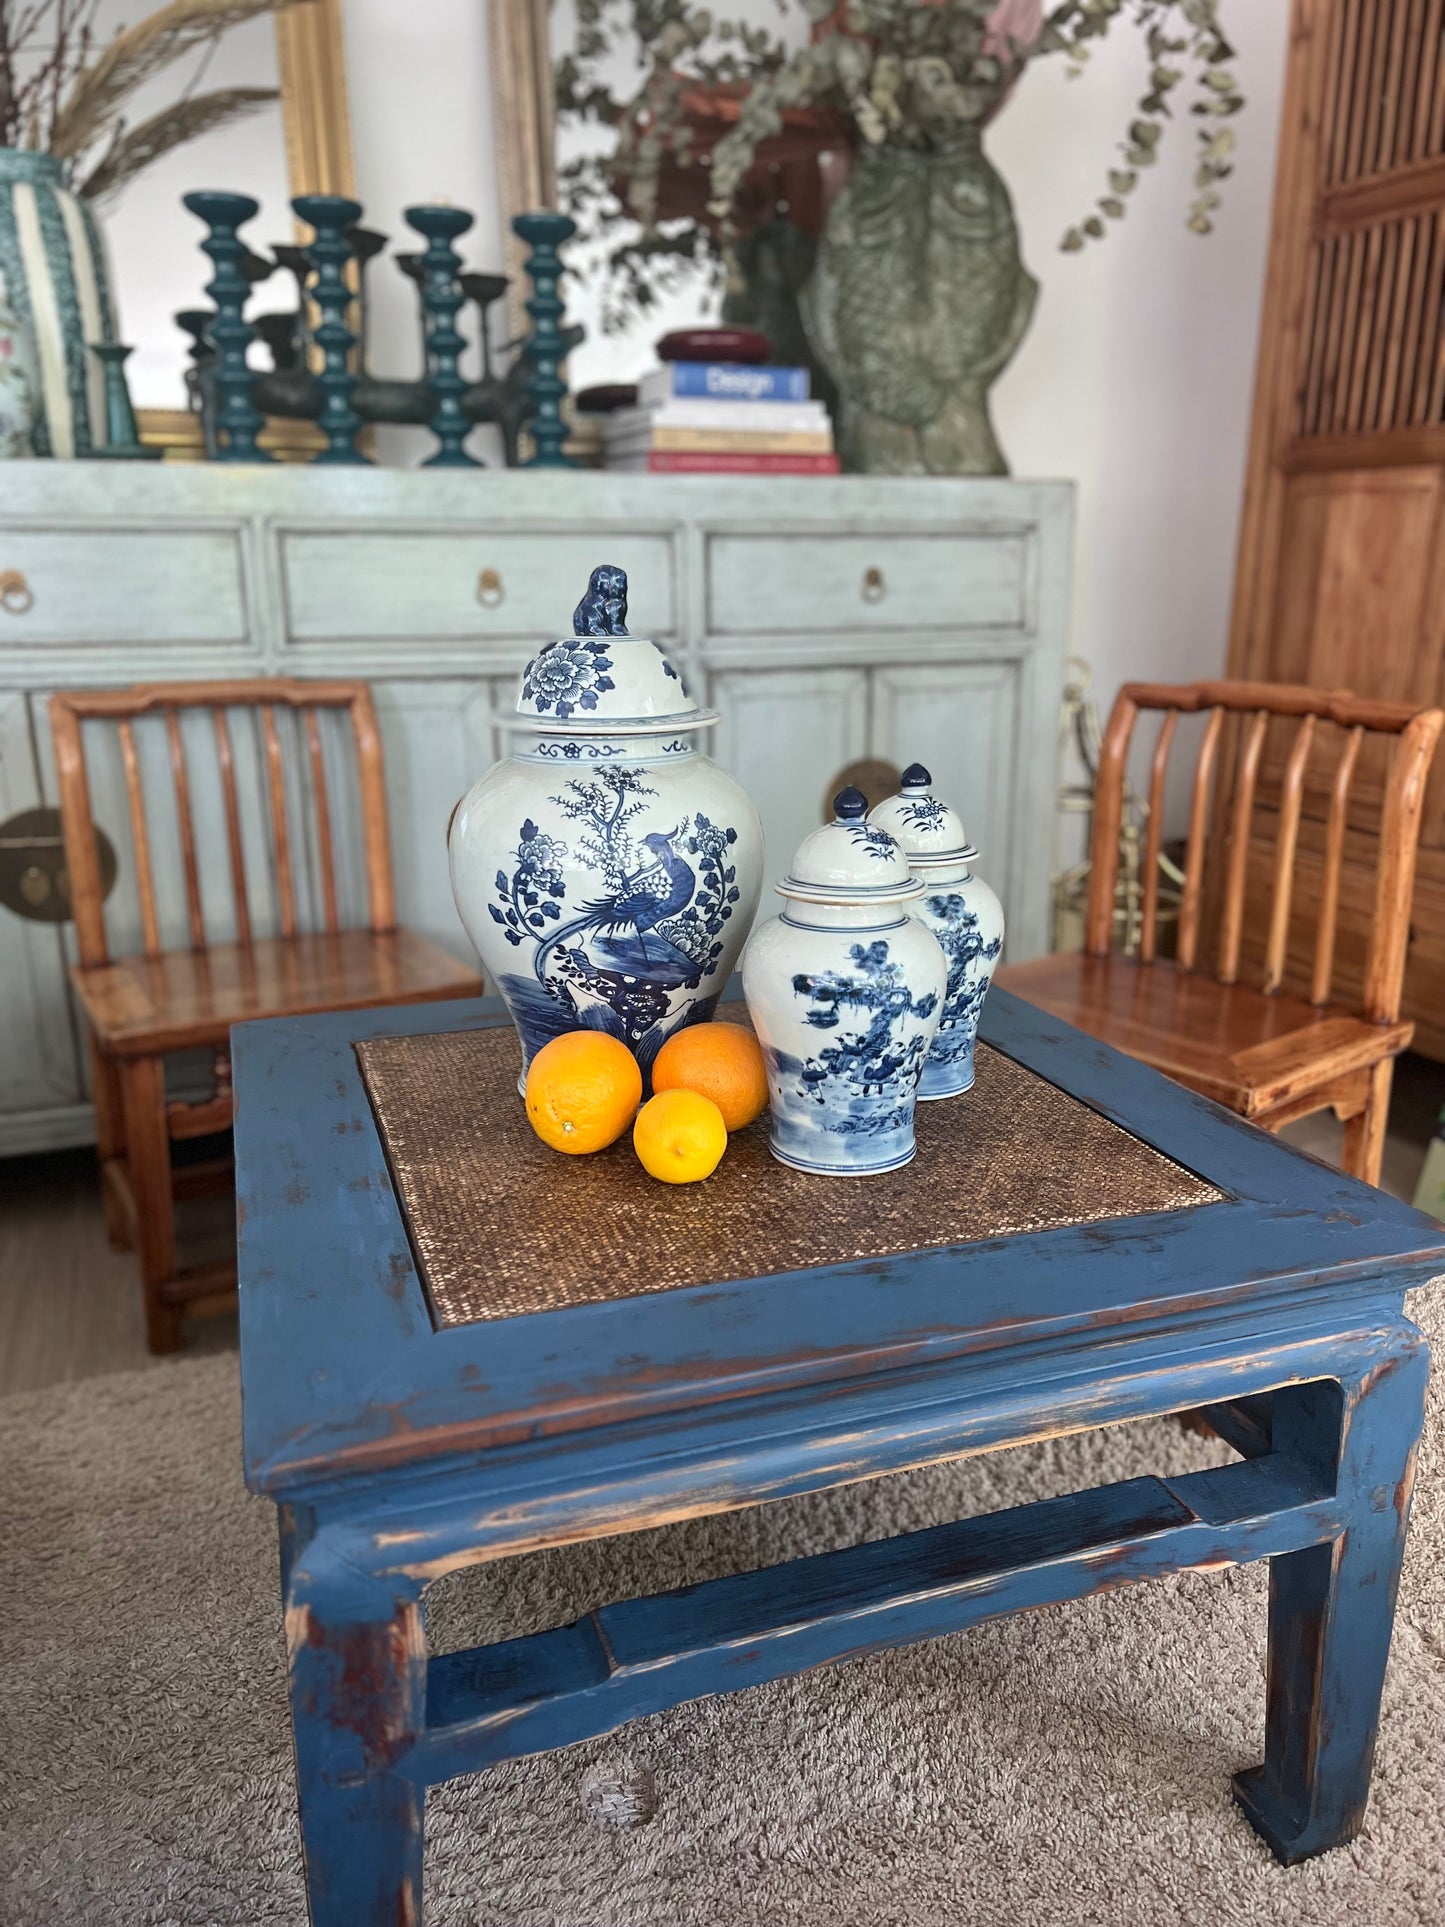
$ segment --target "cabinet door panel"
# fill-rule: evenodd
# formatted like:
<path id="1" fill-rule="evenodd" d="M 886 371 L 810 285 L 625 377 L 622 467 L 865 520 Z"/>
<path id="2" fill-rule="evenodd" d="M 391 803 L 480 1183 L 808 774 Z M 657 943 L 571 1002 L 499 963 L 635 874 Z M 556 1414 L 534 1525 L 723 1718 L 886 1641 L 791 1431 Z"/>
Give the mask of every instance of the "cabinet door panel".
<path id="1" fill-rule="evenodd" d="M 388 680 L 372 684 L 384 746 L 399 920 L 407 927 L 425 934 L 466 962 L 476 961 L 451 896 L 445 835 L 454 805 L 503 752 L 490 718 L 495 710 L 509 707 L 516 693 L 514 676 L 468 680 Z"/>
<path id="2" fill-rule="evenodd" d="M 761 920 L 776 913 L 781 901 L 771 894 L 771 885 L 785 873 L 800 840 L 823 821 L 824 802 L 839 771 L 866 753 L 868 672 L 861 669 L 779 670 L 717 672 L 711 679 L 709 700 L 722 716 L 713 747 L 714 758 L 742 783 L 759 811 L 764 833 L 764 893 L 758 913 Z"/>
<path id="3" fill-rule="evenodd" d="M 1011 877 L 1014 864 L 1012 787 L 1017 758 L 1018 669 L 1012 661 L 886 666 L 875 671 L 870 753 L 896 763 L 900 769 L 917 760 L 929 769 L 939 794 L 959 808 L 969 833 L 980 854 L 979 869 L 1003 899 L 1006 917 L 1010 914 Z M 1051 789 L 1054 779 L 1052 767 L 1040 772 L 1038 780 Z"/>
<path id="4" fill-rule="evenodd" d="M 0 907 L 0 1055 L 0 1151 L 5 1150 L 4 1114 L 77 1105 L 83 1098 L 68 1004 L 62 926 L 32 922 Z M 27 697 L 21 692 L 0 692 L 0 821 L 55 800 L 42 794 L 34 753 Z"/>

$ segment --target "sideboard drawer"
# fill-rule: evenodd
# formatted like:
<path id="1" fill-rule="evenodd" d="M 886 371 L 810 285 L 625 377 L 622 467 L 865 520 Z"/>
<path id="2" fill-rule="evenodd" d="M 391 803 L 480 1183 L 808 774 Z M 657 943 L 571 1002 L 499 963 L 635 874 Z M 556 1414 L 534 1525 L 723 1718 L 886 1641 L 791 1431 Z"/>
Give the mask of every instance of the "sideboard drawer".
<path id="1" fill-rule="evenodd" d="M 779 532 L 775 534 L 710 534 L 707 543 L 707 627 L 713 635 L 844 631 L 1022 629 L 1029 624 L 1032 570 L 1030 531 L 946 530 L 932 534 Z"/>
<path id="2" fill-rule="evenodd" d="M 288 636 L 297 644 L 337 641 L 525 638 L 529 643 L 570 633 L 572 614 L 595 567 L 608 562 L 628 571 L 632 598 L 627 625 L 635 635 L 672 635 L 678 629 L 672 541 L 664 534 L 594 532 L 520 533 L 507 529 L 455 531 L 336 532 L 282 531 L 281 553 Z"/>
<path id="3" fill-rule="evenodd" d="M 48 529 L 0 524 L 0 646 L 31 644 L 225 644 L 245 641 L 248 627 L 238 534 L 230 529 Z"/>

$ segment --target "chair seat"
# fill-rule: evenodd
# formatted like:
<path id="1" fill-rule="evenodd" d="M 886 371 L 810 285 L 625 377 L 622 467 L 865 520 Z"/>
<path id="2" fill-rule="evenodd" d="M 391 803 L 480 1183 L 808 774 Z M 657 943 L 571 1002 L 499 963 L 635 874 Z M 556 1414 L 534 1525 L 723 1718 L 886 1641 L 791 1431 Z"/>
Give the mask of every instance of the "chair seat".
<path id="1" fill-rule="evenodd" d="M 380 934 L 354 929 L 334 935 L 310 935 L 164 952 L 158 957 L 131 956 L 100 965 L 71 967 L 71 979 L 102 1050 L 124 1058 L 224 1042 L 233 1024 L 251 1019 L 480 995 L 480 976 L 430 941 L 404 929 Z"/>
<path id="2" fill-rule="evenodd" d="M 1364 1072 L 1408 1047 L 1414 1023 L 1374 1024 L 1336 1006 L 1317 1007 L 1293 995 L 1269 995 L 1243 985 L 1222 985 L 1200 974 L 1180 972 L 1170 960 L 1143 964 L 1129 957 L 1060 953 L 999 971 L 998 981 L 1017 995 L 1249 1119 L 1265 1119 Z"/>

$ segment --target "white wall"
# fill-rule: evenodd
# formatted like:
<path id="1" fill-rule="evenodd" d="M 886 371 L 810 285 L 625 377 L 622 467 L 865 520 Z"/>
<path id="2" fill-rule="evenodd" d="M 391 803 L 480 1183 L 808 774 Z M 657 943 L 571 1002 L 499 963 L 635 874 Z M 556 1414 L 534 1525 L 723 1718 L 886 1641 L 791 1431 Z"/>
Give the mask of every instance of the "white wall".
<path id="1" fill-rule="evenodd" d="M 1128 678 L 1189 679 L 1223 668 L 1262 291 L 1287 33 L 1288 0 L 1225 0 L 1223 12 L 1248 106 L 1234 121 L 1240 150 L 1212 236 L 1194 236 L 1182 224 L 1191 189 L 1195 120 L 1182 111 L 1167 134 L 1161 163 L 1143 174 L 1123 220 L 1080 256 L 1057 252 L 1058 235 L 1090 208 L 1142 89 L 1146 67 L 1142 40 L 1118 25 L 1082 80 L 1069 82 L 1059 61 L 1037 62 L 988 135 L 989 150 L 1011 188 L 1029 265 L 1043 285 L 1030 334 L 995 390 L 997 430 L 1016 474 L 1073 478 L 1079 486 L 1073 648 L 1092 663 L 1101 708 Z"/>
<path id="2" fill-rule="evenodd" d="M 1251 392 L 1289 0 L 1224 0 L 1247 108 L 1235 121 L 1241 149 L 1214 235 L 1201 239 L 1185 231 L 1195 120 L 1181 109 L 1158 167 L 1143 176 L 1125 221 L 1079 257 L 1057 252 L 1057 237 L 1092 204 L 1144 84 L 1143 41 L 1121 21 L 1081 81 L 1068 82 L 1059 60 L 1036 63 L 988 136 L 989 149 L 1012 190 L 1028 263 L 1043 283 L 1035 321 L 1019 354 L 994 391 L 1000 437 L 1017 474 L 1072 477 L 1080 488 L 1073 647 L 1093 664 L 1101 703 L 1129 676 L 1186 677 L 1219 671 L 1223 658 Z M 474 0 L 346 0 L 347 56 L 359 185 L 369 224 L 404 237 L 400 209 L 413 200 L 446 197 L 479 213 L 464 246 L 469 265 L 495 264 L 501 249 L 491 158 L 490 81 L 484 7 Z M 252 230 L 261 242 L 284 231 L 271 178 L 279 161 L 279 130 L 270 120 L 184 152 L 131 192 L 110 219 L 126 332 L 136 343 L 136 400 L 177 405 L 183 345 L 166 318 L 203 284 L 188 217 L 175 204 L 179 191 L 202 182 L 266 192 L 267 214 Z M 419 356 L 410 286 L 383 262 L 376 276 L 376 364 L 383 372 L 412 372 Z M 227 40 L 206 79 L 209 86 L 252 78 L 271 28 L 261 21 Z"/>

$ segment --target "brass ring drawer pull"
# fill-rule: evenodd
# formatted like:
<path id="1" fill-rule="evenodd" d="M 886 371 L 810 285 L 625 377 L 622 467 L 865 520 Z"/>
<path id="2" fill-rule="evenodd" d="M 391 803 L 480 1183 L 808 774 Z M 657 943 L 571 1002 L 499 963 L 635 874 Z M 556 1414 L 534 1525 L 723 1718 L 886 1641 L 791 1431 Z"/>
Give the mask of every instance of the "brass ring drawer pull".
<path id="1" fill-rule="evenodd" d="M 870 566 L 863 574 L 861 590 L 862 600 L 875 604 L 883 599 L 886 589 L 883 571 L 876 566 Z"/>
<path id="2" fill-rule="evenodd" d="M 477 580 L 476 593 L 477 599 L 482 606 L 488 608 L 497 608 L 504 602 L 505 592 L 500 572 L 493 568 L 488 567 L 481 570 Z"/>
<path id="3" fill-rule="evenodd" d="M 0 605 L 8 614 L 23 615 L 33 607 L 34 597 L 24 574 L 20 570 L 0 570 Z"/>

